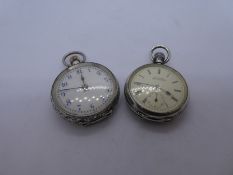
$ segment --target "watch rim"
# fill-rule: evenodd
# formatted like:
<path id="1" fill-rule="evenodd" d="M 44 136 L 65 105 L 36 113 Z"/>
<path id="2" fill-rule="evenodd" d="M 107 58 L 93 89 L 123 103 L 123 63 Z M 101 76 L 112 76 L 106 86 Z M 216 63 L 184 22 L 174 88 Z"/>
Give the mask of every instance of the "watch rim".
<path id="1" fill-rule="evenodd" d="M 139 67 L 134 70 L 128 77 L 125 84 L 124 88 L 124 92 L 127 103 L 131 110 L 136 113 L 139 117 L 148 120 L 158 122 L 164 122 L 172 120 L 172 119 L 183 111 L 187 105 L 187 104 L 189 100 L 189 92 L 188 85 L 185 79 L 180 72 L 169 66 L 160 64 L 155 64 L 151 63 L 153 64 L 146 64 Z M 144 68 L 151 67 L 149 66 L 165 67 L 172 70 L 173 71 L 179 75 L 183 80 L 186 87 L 186 97 L 183 101 L 179 108 L 170 112 L 166 112 L 162 113 L 158 112 L 150 111 L 140 105 L 135 101 L 130 92 L 130 87 L 129 89 L 130 84 L 129 84 L 132 77 L 140 70 Z"/>
<path id="2" fill-rule="evenodd" d="M 78 124 L 84 125 L 88 125 L 93 124 L 111 115 L 114 107 L 117 103 L 119 99 L 120 94 L 120 90 L 119 83 L 112 71 L 105 66 L 101 64 L 92 62 L 87 62 L 83 63 L 80 63 L 76 65 L 67 68 L 58 74 L 53 83 L 50 94 L 51 98 L 51 101 L 55 110 L 65 119 Z M 114 91 L 115 91 L 113 95 L 112 100 L 108 105 L 99 112 L 89 115 L 81 115 L 70 113 L 70 112 L 63 109 L 59 104 L 56 99 L 55 92 L 55 86 L 57 82 L 62 76 L 70 71 L 79 67 L 84 67 L 87 66 L 93 66 L 98 68 L 108 73 L 112 76 L 113 80 L 113 85 Z"/>

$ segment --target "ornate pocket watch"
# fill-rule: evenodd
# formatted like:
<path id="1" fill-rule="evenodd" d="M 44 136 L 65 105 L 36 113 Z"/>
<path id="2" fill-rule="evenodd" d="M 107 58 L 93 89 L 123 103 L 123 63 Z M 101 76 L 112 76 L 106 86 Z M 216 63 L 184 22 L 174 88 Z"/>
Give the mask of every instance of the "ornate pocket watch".
<path id="1" fill-rule="evenodd" d="M 169 121 L 173 119 L 185 108 L 188 98 L 188 87 L 186 81 L 180 73 L 174 69 L 163 64 L 168 62 L 170 58 L 170 52 L 168 48 L 159 45 L 155 47 L 151 50 L 152 60 L 153 63 L 144 65 L 134 70 L 127 80 L 126 82 L 124 91 L 127 103 L 128 103 L 131 110 L 135 112 L 138 116 L 144 119 L 157 122 L 165 122 Z"/>
<path id="2" fill-rule="evenodd" d="M 86 57 L 83 53 L 75 51 L 67 54 L 63 58 L 63 64 L 68 67 L 58 75 L 53 84 L 51 92 L 51 99 L 55 109 L 60 113 L 62 117 L 68 120 L 77 124 L 84 125 L 88 125 L 93 124 L 103 119 L 108 117 L 112 112 L 113 108 L 117 102 L 119 97 L 119 85 L 117 80 L 111 71 L 103 65 L 96 63 L 89 62 L 85 62 Z"/>

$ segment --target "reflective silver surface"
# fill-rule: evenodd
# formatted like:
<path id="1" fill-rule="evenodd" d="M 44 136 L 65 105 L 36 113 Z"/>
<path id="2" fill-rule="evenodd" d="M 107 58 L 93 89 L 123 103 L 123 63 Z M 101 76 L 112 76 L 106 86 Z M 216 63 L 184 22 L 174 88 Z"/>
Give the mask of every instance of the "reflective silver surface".
<path id="1" fill-rule="evenodd" d="M 70 67 L 66 69 L 61 73 L 58 76 L 53 84 L 51 93 L 52 101 L 56 110 L 66 119 L 72 122 L 83 125 L 89 125 L 101 120 L 109 116 L 112 112 L 113 108 L 117 102 L 119 97 L 119 86 L 117 81 L 115 77 L 110 70 L 102 65 L 96 63 L 92 63 L 80 63 L 76 65 Z"/>
<path id="2" fill-rule="evenodd" d="M 185 108 L 188 100 L 188 87 L 186 82 L 180 73 L 169 67 L 164 65 L 156 64 L 148 64 L 138 68 L 131 74 L 126 82 L 124 91 L 127 102 L 129 105 L 130 109 L 134 111 L 141 118 L 153 121 L 160 122 L 170 121 Z M 158 70 L 160 71 L 158 76 Z"/>

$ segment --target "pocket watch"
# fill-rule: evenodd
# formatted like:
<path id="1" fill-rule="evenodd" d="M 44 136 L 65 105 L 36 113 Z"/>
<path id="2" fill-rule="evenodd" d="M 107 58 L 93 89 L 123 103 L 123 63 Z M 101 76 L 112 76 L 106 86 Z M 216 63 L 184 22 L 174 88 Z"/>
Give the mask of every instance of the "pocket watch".
<path id="1" fill-rule="evenodd" d="M 163 46 L 159 45 L 154 47 L 151 51 L 152 60 L 153 64 L 147 64 L 140 67 L 133 71 L 129 77 L 126 82 L 124 91 L 127 102 L 131 110 L 137 114 L 140 117 L 147 120 L 158 122 L 166 122 L 171 120 L 175 118 L 185 107 L 187 103 L 188 99 L 188 87 L 186 82 L 182 75 L 177 71 L 170 67 L 165 65 L 170 59 L 170 53 L 169 49 Z"/>
<path id="2" fill-rule="evenodd" d="M 81 52 L 76 51 L 66 54 L 63 58 L 63 63 L 67 68 L 58 75 L 54 82 L 52 86 L 51 93 L 51 100 L 56 111 L 61 114 L 62 117 L 72 122 L 77 124 L 86 126 L 87 125 L 93 124 L 105 118 L 106 118 L 112 114 L 113 108 L 116 104 L 118 100 L 119 96 L 119 85 L 117 80 L 113 74 L 109 69 L 102 65 L 97 63 L 89 62 L 85 62 L 86 56 Z"/>

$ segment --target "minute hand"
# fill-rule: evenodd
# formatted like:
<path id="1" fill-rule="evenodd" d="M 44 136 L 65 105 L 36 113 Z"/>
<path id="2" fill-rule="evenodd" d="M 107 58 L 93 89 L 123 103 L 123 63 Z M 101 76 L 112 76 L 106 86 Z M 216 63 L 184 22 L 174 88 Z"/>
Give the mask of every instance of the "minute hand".
<path id="1" fill-rule="evenodd" d="M 155 85 L 149 84 L 147 83 L 139 82 L 135 82 L 135 84 L 142 84 L 152 86 L 157 86 Z"/>
<path id="2" fill-rule="evenodd" d="M 73 90 L 76 89 L 83 89 L 83 87 L 77 87 L 73 88 L 62 89 L 58 90 L 60 91 Z"/>

